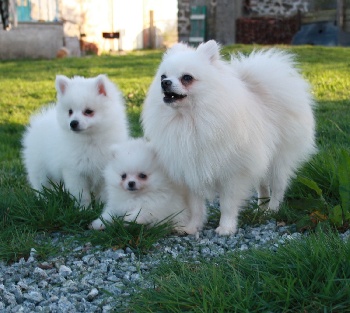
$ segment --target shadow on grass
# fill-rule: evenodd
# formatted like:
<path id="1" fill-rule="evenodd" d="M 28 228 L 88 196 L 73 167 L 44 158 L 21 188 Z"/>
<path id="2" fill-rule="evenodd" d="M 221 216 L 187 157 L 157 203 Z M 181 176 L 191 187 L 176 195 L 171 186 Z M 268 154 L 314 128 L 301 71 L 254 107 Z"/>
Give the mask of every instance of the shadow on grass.
<path id="1" fill-rule="evenodd" d="M 0 123 L 0 139 L 1 137 L 0 146 L 0 160 L 2 161 L 6 160 L 10 161 L 19 157 L 19 153 L 21 146 L 21 138 L 24 130 L 24 126 L 20 124 L 14 123 Z"/>

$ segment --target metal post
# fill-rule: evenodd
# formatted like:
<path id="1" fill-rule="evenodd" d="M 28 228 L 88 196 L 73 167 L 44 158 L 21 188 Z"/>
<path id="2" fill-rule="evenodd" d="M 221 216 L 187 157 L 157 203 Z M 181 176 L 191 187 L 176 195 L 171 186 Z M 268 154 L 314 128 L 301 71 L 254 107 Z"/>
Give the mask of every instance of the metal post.
<path id="1" fill-rule="evenodd" d="M 149 37 L 149 45 L 151 49 L 154 49 L 155 47 L 155 36 L 154 19 L 154 11 L 152 10 L 150 10 L 150 20 Z"/>
<path id="2" fill-rule="evenodd" d="M 337 0 L 337 26 L 340 28 L 338 29 L 344 30 L 344 0 Z"/>

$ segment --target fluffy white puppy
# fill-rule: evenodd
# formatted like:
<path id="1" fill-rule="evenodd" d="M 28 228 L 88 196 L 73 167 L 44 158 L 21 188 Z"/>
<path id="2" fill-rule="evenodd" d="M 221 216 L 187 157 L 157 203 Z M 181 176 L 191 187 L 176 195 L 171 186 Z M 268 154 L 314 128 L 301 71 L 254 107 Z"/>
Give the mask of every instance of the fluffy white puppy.
<path id="1" fill-rule="evenodd" d="M 300 165 L 315 152 L 315 125 L 313 113 L 313 101 L 308 84 L 295 67 L 293 55 L 276 49 L 257 51 L 248 56 L 233 57 L 229 63 L 221 58 L 218 44 L 211 40 L 194 49 L 182 44 L 177 44 L 166 52 L 146 98 L 142 114 L 142 121 L 146 137 L 152 142 L 164 167 L 175 181 L 186 184 L 198 198 L 213 197 L 216 191 L 220 194 L 221 215 L 220 224 L 216 230 L 218 234 L 227 235 L 236 232 L 239 210 L 249 196 L 252 188 L 256 186 L 260 199 L 270 198 L 269 208 L 274 211 L 278 209 L 291 178 Z M 187 233 L 194 233 L 202 227 L 202 217 L 204 213 L 201 207 L 191 206 L 191 219 L 186 227 Z"/>
<path id="2" fill-rule="evenodd" d="M 37 190 L 42 190 L 42 186 L 50 187 L 49 182 L 63 182 L 66 189 L 75 197 L 81 200 L 82 205 L 87 206 L 91 201 L 90 193 L 94 192 L 97 197 L 104 199 L 103 192 L 104 187 L 102 171 L 111 156 L 110 145 L 127 140 L 128 136 L 127 121 L 123 97 L 115 85 L 104 75 L 91 78 L 75 77 L 71 79 L 61 75 L 56 76 L 57 104 L 46 107 L 40 112 L 32 116 L 30 123 L 25 132 L 22 141 L 23 147 L 22 151 L 23 161 L 28 174 L 28 179 L 32 187 Z"/>
<path id="3" fill-rule="evenodd" d="M 107 202 L 105 207 L 101 216 L 106 222 L 111 222 L 113 216 L 125 216 L 125 220 L 130 221 L 135 221 L 141 224 L 150 224 L 164 221 L 170 217 L 174 224 L 175 230 L 181 232 L 183 225 L 187 223 L 189 215 L 186 190 L 174 184 L 167 176 L 159 164 L 155 153 L 150 144 L 142 139 L 134 139 L 121 144 L 112 146 L 113 158 L 109 163 L 104 171 L 107 189 Z M 91 223 L 91 228 L 96 229 L 102 229 L 105 227 L 100 218 Z"/>

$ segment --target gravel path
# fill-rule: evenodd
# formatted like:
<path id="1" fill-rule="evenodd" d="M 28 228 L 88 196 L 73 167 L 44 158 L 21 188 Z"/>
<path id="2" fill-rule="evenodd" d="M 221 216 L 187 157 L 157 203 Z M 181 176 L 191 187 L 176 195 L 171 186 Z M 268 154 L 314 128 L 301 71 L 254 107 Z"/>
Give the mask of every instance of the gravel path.
<path id="1" fill-rule="evenodd" d="M 181 260 L 199 260 L 204 257 L 206 259 L 222 255 L 229 251 L 246 250 L 252 247 L 265 247 L 275 250 L 289 240 L 300 239 L 305 235 L 297 232 L 295 225 L 279 226 L 272 220 L 264 224 L 255 227 L 247 226 L 239 229 L 237 233 L 227 237 L 215 234 L 215 227 L 211 221 L 198 236 L 170 236 L 159 240 L 147 254 L 138 257 L 130 248 L 115 250 L 111 249 L 105 250 L 89 244 L 82 245 L 76 237 L 59 233 L 52 234 L 52 241 L 62 252 L 61 256 L 52 257 L 43 262 L 36 259 L 36 251 L 32 249 L 30 257 L 8 266 L 0 261 L 0 312 L 48 312 L 52 313 L 97 312 L 110 312 L 119 308 L 127 307 L 131 294 L 135 292 L 135 287 L 140 286 L 146 288 L 152 285 L 148 273 L 161 262 L 170 258 L 175 258 Z M 343 239 L 350 238 L 350 229 L 345 233 L 340 235 Z M 220 207 L 217 202 L 207 204 L 214 208 Z"/>
<path id="2" fill-rule="evenodd" d="M 268 247 L 276 250 L 284 241 L 303 237 L 300 233 L 295 232 L 295 226 L 276 227 L 276 221 L 271 221 L 265 224 L 255 227 L 240 228 L 237 234 L 227 237 L 217 236 L 213 228 L 203 230 L 198 237 L 192 236 L 174 236 L 161 239 L 148 254 L 138 257 L 129 248 L 117 250 L 109 249 L 104 251 L 89 244 L 82 246 L 80 242 L 69 236 L 58 233 L 52 235 L 52 240 L 63 250 L 67 251 L 67 239 L 72 239 L 69 248 L 70 252 L 57 257 L 50 258 L 44 262 L 36 260 L 36 251 L 32 249 L 31 256 L 26 260 L 22 259 L 10 266 L 0 263 L 0 312 L 109 312 L 116 308 L 125 307 L 128 303 L 129 297 L 135 290 L 135 286 L 148 286 L 147 273 L 166 257 L 190 260 L 212 257 L 224 254 L 228 251 L 249 249 L 251 247 Z"/>

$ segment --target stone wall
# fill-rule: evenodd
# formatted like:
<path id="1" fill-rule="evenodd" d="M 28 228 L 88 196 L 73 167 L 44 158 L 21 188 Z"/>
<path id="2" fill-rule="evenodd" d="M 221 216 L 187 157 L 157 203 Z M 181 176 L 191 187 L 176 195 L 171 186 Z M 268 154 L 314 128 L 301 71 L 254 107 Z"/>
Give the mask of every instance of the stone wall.
<path id="1" fill-rule="evenodd" d="M 189 38 L 190 30 L 190 0 L 179 0 L 178 3 L 178 38 L 180 42 L 187 42 Z"/>
<path id="2" fill-rule="evenodd" d="M 9 31 L 0 30 L 0 59 L 13 59 L 32 58 L 37 59 L 41 58 L 50 59 L 55 58 L 58 51 L 63 45 L 63 27 L 62 23 L 18 23 L 18 27 L 14 28 Z"/>
<path id="3" fill-rule="evenodd" d="M 251 1 L 246 1 L 247 5 L 246 6 L 252 16 L 287 17 L 295 15 L 299 12 L 308 12 L 310 3 L 310 0 L 249 0 Z"/>
<path id="4" fill-rule="evenodd" d="M 178 31 L 179 41 L 187 42 L 190 34 L 190 7 L 194 5 L 205 5 L 207 8 L 207 29 L 206 40 L 210 39 L 214 39 L 218 41 L 222 44 L 231 44 L 236 42 L 236 21 L 243 16 L 248 17 L 262 17 L 287 18 L 295 16 L 298 12 L 308 12 L 310 8 L 315 0 L 178 0 Z"/>

